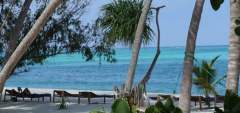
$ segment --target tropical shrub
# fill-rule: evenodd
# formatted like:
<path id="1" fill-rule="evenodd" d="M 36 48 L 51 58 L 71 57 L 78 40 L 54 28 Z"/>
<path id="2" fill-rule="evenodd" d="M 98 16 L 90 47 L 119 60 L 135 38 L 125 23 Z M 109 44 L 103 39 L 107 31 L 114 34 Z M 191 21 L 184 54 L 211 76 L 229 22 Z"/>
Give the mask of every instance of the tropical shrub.
<path id="1" fill-rule="evenodd" d="M 225 95 L 224 102 L 224 111 L 218 107 L 215 107 L 215 113 L 240 113 L 240 97 L 235 93 L 230 90 L 227 90 Z"/>
<path id="2" fill-rule="evenodd" d="M 221 55 L 219 55 L 214 58 L 208 63 L 207 61 L 203 60 L 202 59 L 202 63 L 201 66 L 194 66 L 193 71 L 193 72 L 195 76 L 193 78 L 193 83 L 196 87 L 199 93 L 200 91 L 204 93 L 206 97 L 210 97 L 209 96 L 210 93 L 214 93 L 216 95 L 219 93 L 215 90 L 214 85 L 215 83 L 216 85 L 216 69 L 212 68 L 212 67 L 214 63 L 220 56 Z"/>
<path id="3" fill-rule="evenodd" d="M 63 96 L 64 97 L 60 97 L 59 99 L 59 103 L 57 105 L 58 109 L 61 110 L 63 109 L 67 109 L 67 102 L 69 102 L 69 100 L 67 98 Z"/>
<path id="4" fill-rule="evenodd" d="M 127 100 L 120 98 L 118 99 L 116 99 L 111 107 L 111 113 L 136 113 L 136 106 L 130 106 L 129 102 Z M 103 108 L 103 111 L 94 110 L 89 112 L 90 113 L 106 113 Z"/>
<path id="5" fill-rule="evenodd" d="M 165 103 L 164 105 L 161 101 L 159 101 L 154 105 L 149 106 L 145 111 L 145 113 L 183 113 L 183 112 L 179 107 L 175 107 L 173 102 L 171 98 L 169 97 Z"/>

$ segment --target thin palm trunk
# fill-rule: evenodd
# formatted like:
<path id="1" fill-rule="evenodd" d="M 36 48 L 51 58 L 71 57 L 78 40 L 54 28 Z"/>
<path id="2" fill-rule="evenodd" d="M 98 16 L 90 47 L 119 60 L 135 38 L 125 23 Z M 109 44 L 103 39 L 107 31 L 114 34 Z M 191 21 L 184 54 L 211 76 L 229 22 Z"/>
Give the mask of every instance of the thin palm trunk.
<path id="1" fill-rule="evenodd" d="M 182 110 L 185 113 L 190 113 L 190 102 L 192 83 L 192 73 L 194 65 L 193 66 L 194 61 L 194 57 L 196 42 L 197 35 L 200 22 L 201 18 L 202 11 L 205 0 L 196 0 L 195 6 L 193 12 L 189 29 L 188 34 L 186 46 L 184 62 L 184 68 L 182 80 L 181 91 L 180 95 L 179 106 Z"/>
<path id="2" fill-rule="evenodd" d="M 152 2 L 152 0 L 147 0 L 145 4 L 144 5 L 139 21 L 137 28 L 135 37 L 133 47 L 132 56 L 128 72 L 128 76 L 126 82 L 126 86 L 124 90 L 124 91 L 128 96 L 131 93 L 132 85 L 135 73 L 135 70 L 137 65 L 138 57 L 142 41 L 142 36 L 145 25 L 145 24 L 147 17 L 150 7 L 150 6 Z"/>
<path id="3" fill-rule="evenodd" d="M 33 42 L 40 31 L 45 24 L 49 17 L 50 17 L 57 7 L 61 2 L 63 0 L 51 0 L 49 4 L 45 9 L 41 15 L 33 26 L 28 33 L 21 42 L 9 59 L 3 68 L 0 74 L 0 91 L 2 91 L 5 83 L 7 79 L 10 75 L 10 74 L 17 63 L 23 55 L 24 53 L 32 42 Z"/>
<path id="4" fill-rule="evenodd" d="M 3 68 L 4 66 L 5 65 L 7 61 L 10 57 L 17 46 L 18 38 L 22 28 L 24 21 L 24 20 L 26 16 L 30 6 L 32 2 L 32 0 L 25 0 L 24 4 L 23 5 L 22 9 L 19 15 L 17 20 L 16 21 L 14 28 L 10 37 L 10 38 L 7 51 L 5 56 L 4 59 L 2 66 Z"/>
<path id="5" fill-rule="evenodd" d="M 229 50 L 228 65 L 227 82 L 226 88 L 229 89 L 238 94 L 239 75 L 240 63 L 240 37 L 235 34 L 234 30 L 236 26 L 234 21 L 237 19 L 240 19 L 240 0 L 230 0 L 230 39 Z"/>

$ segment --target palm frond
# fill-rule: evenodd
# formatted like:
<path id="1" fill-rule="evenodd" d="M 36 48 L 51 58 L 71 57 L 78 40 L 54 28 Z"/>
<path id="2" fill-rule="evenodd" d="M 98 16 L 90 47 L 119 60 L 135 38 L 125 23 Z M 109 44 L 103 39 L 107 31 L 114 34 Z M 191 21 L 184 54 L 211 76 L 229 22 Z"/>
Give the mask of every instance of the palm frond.
<path id="1" fill-rule="evenodd" d="M 114 0 L 113 2 L 102 6 L 100 10 L 104 12 L 100 26 L 102 27 L 103 31 L 103 32 L 108 39 L 109 42 L 113 43 L 117 42 L 121 42 L 124 46 L 129 45 L 131 46 L 133 44 L 139 19 L 142 11 L 143 5 L 143 0 Z M 152 39 L 155 34 L 154 33 L 150 26 L 150 21 L 147 21 L 145 25 L 143 34 L 142 38 L 143 40 L 143 44 L 148 44 Z M 148 16 L 147 20 L 152 20 L 151 16 Z M 151 15 L 151 13 L 148 14 Z"/>
<path id="2" fill-rule="evenodd" d="M 216 56 L 214 59 L 213 58 L 209 64 L 209 68 L 210 66 L 211 68 L 214 63 L 221 55 Z"/>
<path id="3" fill-rule="evenodd" d="M 221 82 L 225 77 L 226 79 L 227 75 L 224 75 L 224 76 L 217 80 L 216 81 L 213 85 L 215 88 L 215 85 L 219 84 L 219 82 Z"/>
<path id="4" fill-rule="evenodd" d="M 207 61 L 203 60 L 202 59 L 202 63 L 201 66 L 194 66 L 193 71 L 193 72 L 195 76 L 192 80 L 194 85 L 196 86 L 196 89 L 199 93 L 200 91 L 203 92 L 207 97 L 210 93 L 217 94 L 219 93 L 215 90 L 214 85 L 215 87 L 214 82 L 216 81 L 215 77 L 216 79 L 216 69 L 212 68 L 212 66 L 217 59 L 220 55 L 218 56 L 213 59 L 208 63 Z"/>

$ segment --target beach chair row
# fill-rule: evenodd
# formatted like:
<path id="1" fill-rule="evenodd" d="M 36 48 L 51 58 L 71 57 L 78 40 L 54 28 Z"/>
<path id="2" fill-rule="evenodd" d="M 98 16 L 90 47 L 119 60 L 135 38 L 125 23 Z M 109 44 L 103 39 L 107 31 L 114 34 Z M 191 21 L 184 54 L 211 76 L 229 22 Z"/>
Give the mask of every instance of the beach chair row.
<path id="1" fill-rule="evenodd" d="M 115 101 L 115 96 L 114 94 L 110 95 L 102 94 L 103 95 L 96 94 L 92 92 L 87 91 L 81 92 L 76 93 L 78 94 L 73 94 L 68 92 L 64 90 L 53 90 L 53 103 L 54 103 L 57 97 L 77 97 L 78 101 L 78 104 L 80 104 L 80 99 L 83 98 L 87 98 L 89 105 L 91 102 L 91 98 L 103 98 L 103 103 L 106 103 L 106 98 L 113 98 Z M 51 94 L 47 93 L 39 94 L 35 93 L 31 93 L 29 89 L 27 88 L 26 88 L 22 91 L 21 89 L 17 91 L 14 89 L 6 89 L 5 92 L 4 97 L 4 101 L 6 101 L 6 96 L 10 96 L 10 100 L 15 101 L 19 100 L 18 99 L 18 98 L 22 98 L 24 102 L 25 97 L 26 98 L 30 98 L 32 102 L 32 99 L 37 98 L 39 102 L 39 100 L 41 97 L 43 102 L 44 100 L 44 98 L 49 97 L 51 103 L 52 96 L 51 98 Z"/>
<path id="2" fill-rule="evenodd" d="M 78 94 L 73 94 L 68 92 L 64 90 L 54 90 L 53 93 L 53 103 L 55 102 L 55 98 L 58 97 L 77 97 L 78 101 L 78 104 L 80 104 L 80 99 L 83 98 L 87 98 L 88 100 L 88 104 L 92 103 L 91 102 L 91 98 L 103 98 L 103 103 L 106 103 L 106 98 L 113 98 L 115 101 L 115 97 L 114 93 L 113 95 L 108 95 L 104 94 L 102 95 L 96 94 L 92 92 L 86 92 L 88 91 L 80 92 L 76 93 Z"/>
<path id="3" fill-rule="evenodd" d="M 10 99 L 13 101 L 17 101 L 18 98 L 22 98 L 24 102 L 25 97 L 26 98 L 30 98 L 32 102 L 33 97 L 34 98 L 37 98 L 39 102 L 39 100 L 41 97 L 43 102 L 45 97 L 49 97 L 51 103 L 51 94 L 47 93 L 39 94 L 35 93 L 31 93 L 29 89 L 27 88 L 26 87 L 23 91 L 21 90 L 17 91 L 14 89 L 6 89 L 4 95 L 4 101 L 6 101 L 6 96 L 10 96 Z"/>
<path id="4" fill-rule="evenodd" d="M 209 109 L 212 101 L 214 103 L 214 107 L 216 107 L 216 104 L 219 103 L 223 103 L 224 101 L 224 96 L 218 95 L 213 96 L 215 97 L 208 97 L 206 98 L 202 96 L 191 96 L 191 102 L 194 102 L 194 104 L 196 107 L 198 102 L 199 104 L 199 110 L 202 110 L 203 108 L 202 102 L 203 103 L 204 103 L 208 105 L 208 107 Z M 167 95 L 159 94 L 158 97 L 150 97 L 151 99 L 159 101 L 162 100 L 166 100 L 167 98 L 171 98 L 175 101 L 178 101 L 179 99 L 180 98 L 172 95 Z"/>

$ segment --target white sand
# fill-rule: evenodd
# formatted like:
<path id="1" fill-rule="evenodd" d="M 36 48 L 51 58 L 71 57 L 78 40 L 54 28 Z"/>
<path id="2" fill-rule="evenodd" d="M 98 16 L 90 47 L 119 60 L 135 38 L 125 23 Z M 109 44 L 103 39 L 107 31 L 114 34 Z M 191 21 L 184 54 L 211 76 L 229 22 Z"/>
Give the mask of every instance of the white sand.
<path id="1" fill-rule="evenodd" d="M 4 91 L 3 94 L 0 104 L 0 113 L 89 113 L 89 111 L 94 110 L 102 110 L 102 109 L 99 103 L 103 103 L 103 98 L 97 98 L 91 99 L 92 104 L 88 105 L 87 99 L 81 99 L 81 103 L 79 105 L 78 102 L 77 97 L 68 97 L 69 103 L 67 103 L 67 109 L 61 110 L 58 109 L 57 104 L 59 103 L 54 103 L 50 102 L 50 100 L 47 96 L 44 100 L 44 102 L 43 103 L 41 98 L 39 101 L 36 98 L 31 101 L 31 99 L 25 98 L 25 101 L 22 100 L 22 98 L 18 98 L 18 102 L 14 102 L 10 101 L 10 96 L 6 97 L 7 102 L 3 102 L 4 95 Z M 205 106 L 203 106 L 203 110 L 201 111 L 199 110 L 199 106 L 194 106 L 194 104 L 192 101 L 191 113 L 212 113 L 215 111 L 211 108 L 211 109 Z M 45 89 L 30 88 L 28 89 L 33 93 L 49 93 L 52 95 L 54 89 Z M 106 98 L 106 103 L 101 105 L 105 106 L 104 107 L 104 108 L 107 113 L 110 113 L 111 109 L 111 106 L 114 100 L 115 99 L 110 98 Z M 115 92 L 113 91 L 91 91 L 97 94 L 115 94 Z M 73 94 L 77 94 L 80 90 L 65 90 L 68 92 Z M 152 94 L 147 94 L 150 96 L 157 95 L 157 93 L 150 93 Z M 17 88 L 12 88 L 8 87 L 5 89 L 13 89 L 17 90 Z M 221 102 L 216 106 L 222 106 Z M 177 105 L 178 103 L 176 100 L 175 104 Z M 54 99 L 57 101 L 59 98 Z M 213 104 L 213 103 L 211 105 L 212 108 Z M 65 89 L 60 89 L 63 90 Z"/>

